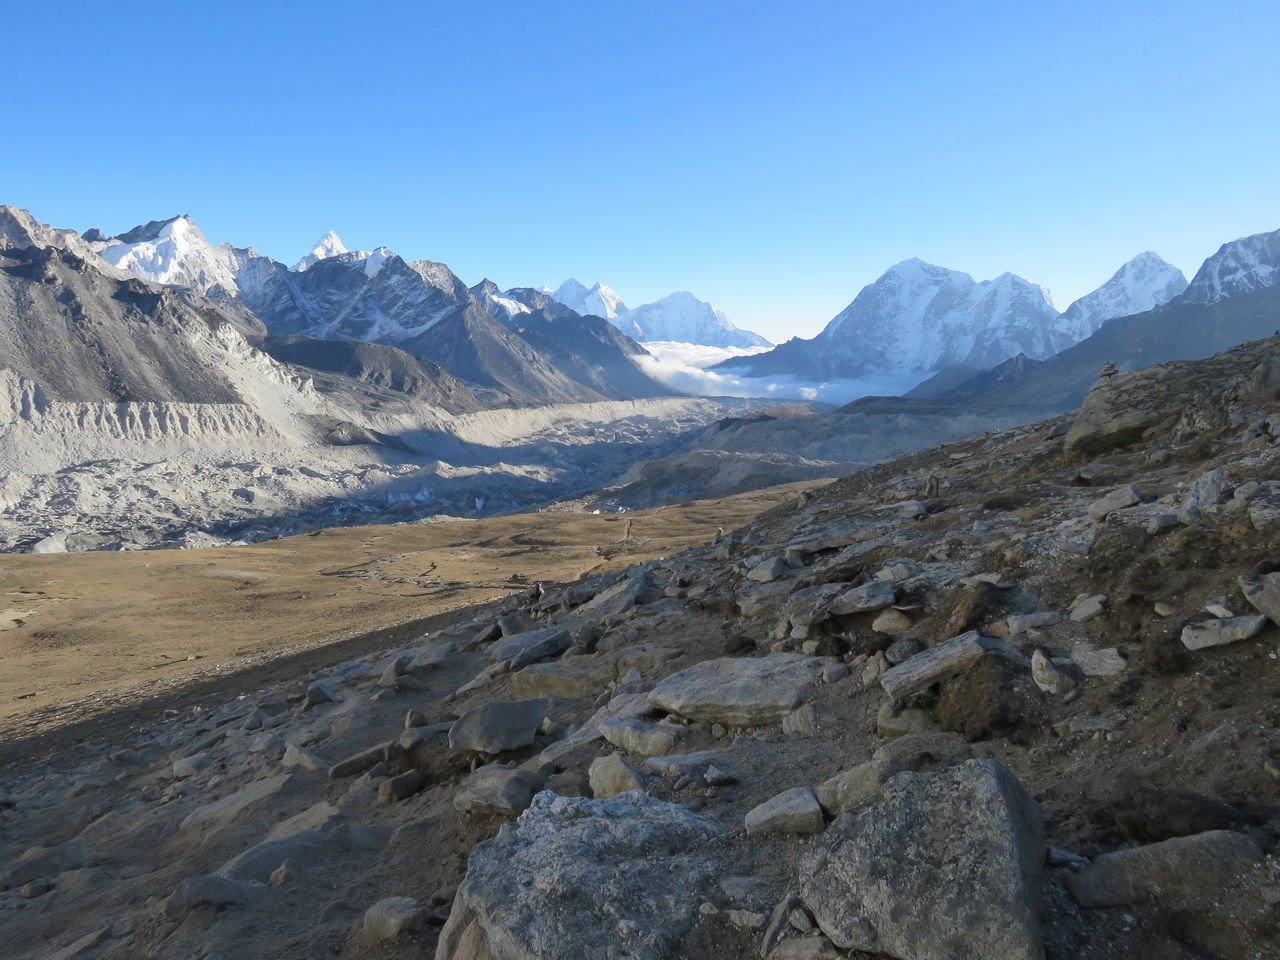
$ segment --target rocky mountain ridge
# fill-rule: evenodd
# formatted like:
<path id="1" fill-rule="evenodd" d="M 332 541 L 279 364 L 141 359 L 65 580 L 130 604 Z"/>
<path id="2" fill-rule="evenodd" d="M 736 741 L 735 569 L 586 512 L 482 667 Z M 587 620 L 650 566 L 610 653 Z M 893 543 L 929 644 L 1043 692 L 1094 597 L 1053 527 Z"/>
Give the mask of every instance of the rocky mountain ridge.
<path id="1" fill-rule="evenodd" d="M 873 954 L 893 958 L 1255 960 L 1280 950 L 1275 666 L 1280 635 L 1280 579 L 1272 546 L 1280 515 L 1280 341 L 1268 337 L 1209 359 L 1122 373 L 1093 389 L 1076 413 L 911 454 L 809 492 L 700 548 L 458 613 L 424 634 L 397 632 L 378 653 L 293 676 L 225 702 L 208 701 L 33 766 L 19 743 L 4 751 L 1 903 L 9 947 L 30 956 L 114 960 L 141 954 L 522 960 L 600 956 L 833 960 Z"/>
<path id="2" fill-rule="evenodd" d="M 669 395 L 671 391 L 649 378 L 630 358 L 642 352 L 602 320 L 580 318 L 576 329 L 559 330 L 539 347 L 507 323 L 511 311 L 522 312 L 512 299 L 473 293 L 444 263 L 422 260 L 406 261 L 383 246 L 373 251 L 349 251 L 331 230 L 292 269 L 249 248 L 210 244 L 188 216 L 164 221 L 153 221 L 116 237 L 95 239 L 90 245 L 103 260 L 150 282 L 182 287 L 218 302 L 234 302 L 256 316 L 272 335 L 368 341 L 393 346 L 442 366 L 452 375 L 486 388 L 517 404 L 583 402 Z M 579 350 L 593 354 L 587 382 L 579 381 L 585 367 L 569 372 L 559 362 Z"/>
<path id="3" fill-rule="evenodd" d="M 244 252 L 210 247 L 185 218 L 145 225 L 116 240 L 44 228 L 20 210 L 0 209 L 0 532 L 0 549 L 50 551 L 232 543 L 342 523 L 491 512 L 555 500 L 610 480 L 637 459 L 663 454 L 687 432 L 759 403 L 669 397 L 628 359 L 643 351 L 606 322 L 536 304 L 515 329 L 489 315 L 443 265 L 410 264 L 388 256 L 376 272 L 352 253 L 319 260 L 297 275 L 255 254 L 242 261 L 254 269 L 219 273 Z M 335 272 L 369 294 L 370 277 L 407 277 L 445 306 L 430 332 L 439 364 L 377 342 L 271 333 L 245 303 L 259 267 L 281 284 Z M 103 252 L 125 264 L 196 285 L 154 284 L 112 265 Z M 578 352 L 563 349 L 559 331 L 577 340 Z M 540 408 L 513 408 L 534 397 Z"/>
<path id="4" fill-rule="evenodd" d="M 680 291 L 635 308 L 628 308 L 617 293 L 599 281 L 589 289 L 571 277 L 550 293 L 554 299 L 581 314 L 605 317 L 636 342 L 681 342 L 707 346 L 748 348 L 773 346 L 770 342 L 756 333 L 737 328 L 725 313 L 687 291 Z"/>
<path id="5" fill-rule="evenodd" d="M 727 360 L 717 366 L 756 377 L 786 375 L 808 380 L 851 379 L 871 373 L 931 373 L 954 365 L 986 369 L 1020 353 L 1035 359 L 1046 359 L 1090 336 L 1107 319 L 1151 308 L 1180 293 L 1187 284 L 1179 271 L 1148 251 L 1126 264 L 1103 286 L 1072 304 L 1064 314 L 1055 308 L 1047 290 L 1010 272 L 980 283 L 967 274 L 930 264 L 915 258 L 896 264 L 866 288 L 811 341 L 795 338 L 764 354 Z"/>

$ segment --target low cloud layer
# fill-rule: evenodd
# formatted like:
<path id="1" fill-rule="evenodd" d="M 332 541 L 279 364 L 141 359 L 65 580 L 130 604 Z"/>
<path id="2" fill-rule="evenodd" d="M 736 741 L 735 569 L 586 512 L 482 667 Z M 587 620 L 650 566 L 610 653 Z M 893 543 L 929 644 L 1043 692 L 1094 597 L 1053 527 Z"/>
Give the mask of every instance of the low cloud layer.
<path id="1" fill-rule="evenodd" d="M 636 358 L 648 375 L 674 390 L 701 396 L 765 397 L 813 401 L 841 405 L 864 396 L 900 395 L 926 379 L 929 374 L 876 375 L 850 380 L 808 381 L 790 377 L 755 378 L 739 375 L 730 370 L 710 370 L 706 368 L 727 359 L 763 352 L 763 348 L 721 348 L 670 342 L 643 343 L 652 356 Z"/>

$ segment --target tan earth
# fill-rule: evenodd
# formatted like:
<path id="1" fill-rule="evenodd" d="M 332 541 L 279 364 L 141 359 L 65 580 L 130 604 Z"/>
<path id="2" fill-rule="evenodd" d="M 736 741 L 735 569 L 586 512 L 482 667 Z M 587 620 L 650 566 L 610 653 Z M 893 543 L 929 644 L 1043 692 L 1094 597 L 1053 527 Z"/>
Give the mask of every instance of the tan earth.
<path id="1" fill-rule="evenodd" d="M 807 481 L 729 497 L 619 515 L 549 512 L 450 522 L 339 528 L 244 547 L 171 551 L 0 556 L 0 743 L 36 733 L 53 749 L 62 728 L 73 741 L 90 733 L 84 726 L 96 716 L 133 704 L 150 703 L 154 719 L 155 698 L 189 702 L 193 695 L 224 694 L 238 686 L 248 690 L 303 663 L 335 661 L 384 644 L 399 631 L 412 636 L 441 614 L 524 590 L 535 580 L 557 583 L 634 565 L 709 540 L 719 526 L 728 530 L 824 481 Z M 627 519 L 634 521 L 631 539 L 623 539 Z"/>

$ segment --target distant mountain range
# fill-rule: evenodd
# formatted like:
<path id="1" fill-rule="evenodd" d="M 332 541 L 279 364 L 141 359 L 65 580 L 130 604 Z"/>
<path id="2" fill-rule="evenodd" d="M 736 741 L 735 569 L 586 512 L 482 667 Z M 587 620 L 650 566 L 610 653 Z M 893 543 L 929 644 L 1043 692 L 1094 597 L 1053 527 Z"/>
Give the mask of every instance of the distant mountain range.
<path id="1" fill-rule="evenodd" d="M 913 259 L 897 264 L 868 286 L 812 340 L 795 338 L 767 352 L 725 361 L 718 366 L 752 377 L 788 376 L 809 380 L 854 379 L 871 374 L 930 373 L 955 365 L 984 370 L 1020 353 L 1038 360 L 1049 357 L 1088 337 L 1107 319 L 1149 309 L 1181 293 L 1187 284 L 1181 272 L 1150 252 L 1135 257 L 1102 286 L 1059 313 L 1046 289 L 1010 272 L 980 283 L 967 274 Z"/>
<path id="2" fill-rule="evenodd" d="M 547 301 L 534 307 L 502 294 L 487 282 L 472 291 L 443 263 L 423 260 L 407 261 L 383 246 L 371 251 L 350 251 L 331 230 L 292 268 L 248 248 L 210 244 L 189 216 L 150 222 L 112 238 L 91 230 L 82 240 L 103 262 L 151 282 L 184 288 L 215 302 L 237 304 L 259 319 L 271 336 L 361 341 L 390 345 L 438 365 L 453 376 L 517 404 L 633 399 L 669 395 L 673 392 L 644 373 L 634 360 L 646 352 L 607 321 L 562 310 L 553 335 L 548 330 Z"/>
<path id="3" fill-rule="evenodd" d="M 599 281 L 590 289 L 571 277 L 550 293 L 553 298 L 581 314 L 599 316 L 609 320 L 619 329 L 638 342 L 677 342 L 725 348 L 770 347 L 772 343 L 756 333 L 736 327 L 724 312 L 686 291 L 676 292 L 658 300 L 635 308 L 628 308 L 617 293 Z"/>

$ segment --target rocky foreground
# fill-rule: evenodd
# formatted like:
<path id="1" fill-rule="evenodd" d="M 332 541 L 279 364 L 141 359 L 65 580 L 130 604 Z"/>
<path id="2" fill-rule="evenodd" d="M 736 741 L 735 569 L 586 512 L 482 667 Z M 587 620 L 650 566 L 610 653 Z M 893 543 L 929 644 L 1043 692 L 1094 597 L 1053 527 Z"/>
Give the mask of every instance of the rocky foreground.
<path id="1" fill-rule="evenodd" d="M 132 743 L 86 744 L 45 767 L 13 770 L 0 781 L 0 955 L 57 958 L 433 957 L 439 960 L 890 957 L 917 960 L 1145 957 L 1189 959 L 1280 957 L 1277 787 L 1280 783 L 1280 552 L 1280 341 L 1268 339 L 1198 363 L 1161 365 L 1099 384 L 1077 414 L 914 454 L 820 489 L 709 545 L 610 576 L 471 611 L 442 632 L 190 715 L 163 717 Z"/>

